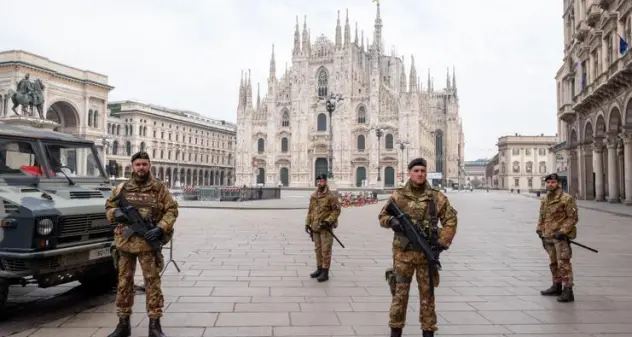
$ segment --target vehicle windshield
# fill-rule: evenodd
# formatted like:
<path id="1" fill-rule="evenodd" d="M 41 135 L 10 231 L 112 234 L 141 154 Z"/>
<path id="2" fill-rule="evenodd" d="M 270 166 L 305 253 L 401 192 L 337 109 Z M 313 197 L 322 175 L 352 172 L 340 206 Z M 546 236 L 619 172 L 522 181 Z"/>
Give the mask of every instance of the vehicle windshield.
<path id="1" fill-rule="evenodd" d="M 15 175 L 20 176 L 42 175 L 44 172 L 40 162 L 36 156 L 31 142 L 18 140 L 4 139 L 0 139 L 0 175 L 5 176 L 10 176 Z"/>
<path id="2" fill-rule="evenodd" d="M 58 177 L 64 177 L 64 174 L 70 178 L 77 177 L 98 177 L 105 178 L 105 174 L 97 159 L 98 155 L 93 146 L 82 144 L 65 144 L 43 143 L 44 147 L 44 151 L 47 156 L 54 174 L 51 176 Z"/>

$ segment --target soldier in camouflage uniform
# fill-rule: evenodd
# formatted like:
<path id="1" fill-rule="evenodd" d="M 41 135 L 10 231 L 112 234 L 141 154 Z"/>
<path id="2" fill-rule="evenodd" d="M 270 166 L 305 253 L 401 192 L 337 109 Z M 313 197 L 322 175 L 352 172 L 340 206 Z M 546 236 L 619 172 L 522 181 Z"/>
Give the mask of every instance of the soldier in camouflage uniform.
<path id="1" fill-rule="evenodd" d="M 140 152 L 133 155 L 131 160 L 133 173 L 130 179 L 118 185 L 112 192 L 105 205 L 106 215 L 110 222 L 118 224 L 115 231 L 113 254 L 118 271 L 118 285 L 116 303 L 119 322 L 114 331 L 107 337 L 127 337 L 131 335 L 130 317 L 135 296 L 134 283 L 134 278 L 136 267 L 136 259 L 138 259 L 143 274 L 146 291 L 146 303 L 149 320 L 148 337 L 166 337 L 162 332 L 160 321 L 164 304 L 161 286 L 160 273 L 164 265 L 164 259 L 161 251 L 153 251 L 151 247 L 146 241 L 160 240 L 163 245 L 169 242 L 173 235 L 173 229 L 178 213 L 178 204 L 170 193 L 167 186 L 153 176 L 150 171 L 150 162 L 149 155 L 145 152 Z M 141 215 L 150 219 L 155 226 L 142 237 L 135 233 L 127 239 L 122 235 L 128 226 L 127 218 L 119 208 L 117 196 L 121 192 L 131 204 L 138 209 Z"/>
<path id="2" fill-rule="evenodd" d="M 329 271 L 332 254 L 333 237 L 330 231 L 338 227 L 338 220 L 341 210 L 337 196 L 328 189 L 326 174 L 322 174 L 317 177 L 317 189 L 310 197 L 309 209 L 305 221 L 305 231 L 312 236 L 314 242 L 317 265 L 317 270 L 310 274 L 310 278 L 316 278 L 320 283 L 329 280 Z"/>
<path id="3" fill-rule="evenodd" d="M 574 302 L 573 285 L 573 275 L 571 262 L 572 250 L 568 240 L 576 238 L 576 225 L 578 221 L 578 214 L 575 200 L 561 189 L 558 174 L 549 174 L 545 179 L 548 192 L 541 200 L 539 215 L 536 232 L 543 242 L 543 247 L 549 255 L 553 286 L 540 292 L 545 296 L 557 296 L 557 302 Z"/>
<path id="4" fill-rule="evenodd" d="M 400 337 L 405 325 L 410 286 L 415 273 L 418 286 L 420 301 L 419 319 L 424 337 L 432 337 L 437 329 L 437 319 L 435 309 L 435 299 L 430 292 L 430 286 L 435 287 L 439 285 L 439 275 L 437 271 L 434 275 L 434 285 L 429 285 L 429 266 L 422 252 L 412 250 L 399 221 L 387 213 L 385 205 L 379 215 L 379 222 L 381 227 L 393 229 L 394 233 L 393 248 L 393 267 L 394 274 L 392 278 L 394 287 L 389 316 L 389 325 L 391 329 L 391 337 Z M 442 251 L 449 248 L 456 233 L 457 223 L 457 212 L 450 204 L 447 197 L 440 191 L 432 187 L 426 180 L 426 161 L 422 158 L 416 158 L 408 166 L 409 179 L 404 186 L 393 192 L 390 201 L 394 201 L 401 210 L 409 216 L 414 225 L 418 225 L 424 231 L 430 233 L 432 225 L 431 219 L 437 217 L 441 222 L 441 228 L 439 228 L 435 251 L 437 255 Z M 433 202 L 436 214 L 431 214 L 432 204 Z"/>

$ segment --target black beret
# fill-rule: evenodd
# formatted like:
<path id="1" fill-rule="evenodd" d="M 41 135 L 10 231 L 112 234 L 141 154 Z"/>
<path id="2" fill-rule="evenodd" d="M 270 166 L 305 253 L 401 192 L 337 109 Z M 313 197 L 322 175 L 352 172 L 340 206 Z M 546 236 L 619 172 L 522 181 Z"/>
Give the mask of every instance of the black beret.
<path id="1" fill-rule="evenodd" d="M 150 160 L 149 154 L 148 153 L 144 151 L 142 151 L 135 153 L 131 158 L 131 160 L 132 164 L 135 160 L 139 159 L 143 159 Z"/>
<path id="2" fill-rule="evenodd" d="M 317 176 L 316 179 L 317 180 L 327 180 L 327 175 L 325 174 L 321 174 Z"/>
<path id="3" fill-rule="evenodd" d="M 422 158 L 415 158 L 417 159 L 413 159 L 408 165 L 408 168 L 409 170 L 416 166 L 421 166 L 426 167 L 427 165 L 426 160 Z"/>
<path id="4" fill-rule="evenodd" d="M 559 181 L 559 177 L 558 174 L 554 173 L 550 174 L 545 177 L 545 182 L 551 180 Z"/>

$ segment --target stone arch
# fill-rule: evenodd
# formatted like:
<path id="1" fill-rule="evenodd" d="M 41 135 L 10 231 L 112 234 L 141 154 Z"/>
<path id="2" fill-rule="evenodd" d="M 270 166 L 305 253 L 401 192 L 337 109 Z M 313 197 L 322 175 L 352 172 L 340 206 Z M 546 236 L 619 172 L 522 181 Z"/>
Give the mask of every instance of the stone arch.
<path id="1" fill-rule="evenodd" d="M 88 112 L 88 114 L 87 123 L 89 127 L 93 127 L 93 111 L 90 109 Z"/>
<path id="2" fill-rule="evenodd" d="M 112 146 L 112 155 L 118 155 L 118 153 L 120 149 L 120 145 L 118 140 L 114 140 Z"/>
<path id="3" fill-rule="evenodd" d="M 630 97 L 626 104 L 626 106 L 624 111 L 623 122 L 624 120 L 624 125 L 628 126 L 632 126 L 632 97 Z"/>
<path id="4" fill-rule="evenodd" d="M 572 147 L 574 147 L 578 145 L 578 139 L 579 141 L 577 130 L 576 132 L 575 128 L 572 128 L 570 134 L 570 139 L 569 137 L 570 143 L 568 144 Z"/>
<path id="5" fill-rule="evenodd" d="M 584 163 L 584 191 L 581 193 L 584 193 L 586 199 L 595 199 L 595 181 L 593 163 L 593 153 L 592 149 L 594 138 L 594 131 L 593 126 L 591 121 L 587 121 L 584 126 L 583 137 L 583 143 L 586 145 L 584 153 L 585 158 Z"/>
<path id="6" fill-rule="evenodd" d="M 316 72 L 317 88 L 317 95 L 320 97 L 327 97 L 328 93 L 329 74 L 327 70 L 324 66 L 320 66 Z"/>
<path id="7" fill-rule="evenodd" d="M 77 132 L 80 124 L 80 120 L 77 107 L 72 103 L 64 100 L 60 100 L 51 104 L 48 108 L 46 112 L 46 119 L 54 121 L 61 125 L 54 130 L 59 131 L 71 134 Z"/>
<path id="8" fill-rule="evenodd" d="M 608 114 L 607 132 L 618 133 L 620 130 L 622 124 L 621 121 L 622 121 L 621 114 L 619 108 L 615 106 L 610 111 L 609 116 Z"/>
<path id="9" fill-rule="evenodd" d="M 98 128 L 99 126 L 99 122 L 98 124 L 99 118 L 99 112 L 96 110 L 94 110 L 93 113 L 93 121 L 92 123 L 94 128 Z"/>
<path id="10" fill-rule="evenodd" d="M 605 137 L 606 133 L 606 123 L 603 114 L 598 114 L 595 126 L 594 135 L 597 139 L 597 137 L 601 138 Z"/>
<path id="11" fill-rule="evenodd" d="M 582 138 L 584 143 L 588 144 L 593 142 L 593 136 L 594 132 L 593 131 L 593 127 L 591 121 L 587 120 L 584 126 L 583 135 L 583 137 Z"/>

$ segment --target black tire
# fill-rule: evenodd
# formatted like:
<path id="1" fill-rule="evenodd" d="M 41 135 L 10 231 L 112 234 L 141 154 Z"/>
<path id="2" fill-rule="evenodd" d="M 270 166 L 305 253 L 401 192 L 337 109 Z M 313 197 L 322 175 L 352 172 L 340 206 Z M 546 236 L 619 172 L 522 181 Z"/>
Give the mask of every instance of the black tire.
<path id="1" fill-rule="evenodd" d="M 4 309 L 6 305 L 8 297 L 9 289 L 10 285 L 9 280 L 2 278 L 0 278 L 0 311 L 1 313 Z"/>

